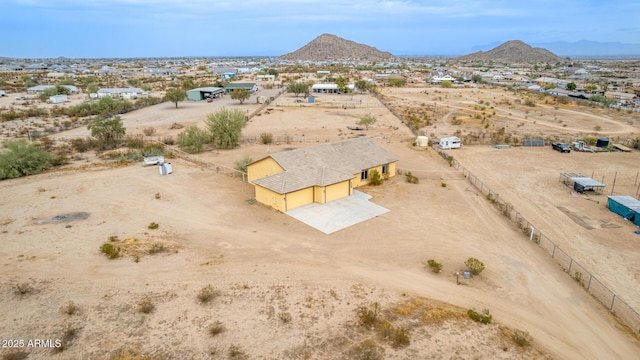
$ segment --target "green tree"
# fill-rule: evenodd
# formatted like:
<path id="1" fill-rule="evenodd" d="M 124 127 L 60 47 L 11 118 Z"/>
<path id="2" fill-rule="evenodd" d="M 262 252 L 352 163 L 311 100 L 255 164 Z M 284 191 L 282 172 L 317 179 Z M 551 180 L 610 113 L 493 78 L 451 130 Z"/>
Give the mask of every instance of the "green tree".
<path id="1" fill-rule="evenodd" d="M 279 73 L 278 72 L 276 69 L 271 68 L 267 70 L 267 74 L 270 75 L 275 75 L 273 76 L 277 77 Z"/>
<path id="2" fill-rule="evenodd" d="M 205 130 L 201 129 L 194 125 L 189 126 L 183 131 L 179 133 L 176 141 L 179 147 L 183 150 L 189 153 L 198 153 L 203 151 L 205 145 L 211 142 L 211 134 Z"/>
<path id="3" fill-rule="evenodd" d="M 445 88 L 451 88 L 452 86 L 452 82 L 449 80 L 443 80 L 441 84 L 442 87 Z"/>
<path id="4" fill-rule="evenodd" d="M 361 79 L 363 80 L 358 80 L 355 85 L 356 88 L 362 93 L 363 93 L 369 88 L 369 84 L 367 80 L 365 80 Z"/>
<path id="5" fill-rule="evenodd" d="M 175 103 L 175 107 L 177 108 L 178 106 L 178 102 L 185 100 L 187 98 L 187 94 L 185 90 L 178 88 L 172 88 L 168 90 L 167 91 L 163 100 Z"/>
<path id="6" fill-rule="evenodd" d="M 365 126 L 366 130 L 368 130 L 369 126 L 375 123 L 377 120 L 374 115 L 368 114 L 364 116 L 356 123 L 356 124 L 360 126 Z"/>
<path id="7" fill-rule="evenodd" d="M 218 147 L 225 149 L 231 149 L 238 146 L 242 129 L 246 124 L 247 120 L 246 116 L 241 110 L 228 110 L 224 108 L 217 112 L 209 115 L 207 121 L 208 127 L 215 140 Z"/>
<path id="8" fill-rule="evenodd" d="M 551 82 L 551 83 L 546 84 L 544 87 L 545 90 L 549 90 L 554 89 L 557 87 L 556 83 Z"/>
<path id="9" fill-rule="evenodd" d="M 23 139 L 9 140 L 4 144 L 5 150 L 0 152 L 0 180 L 19 177 L 38 173 L 46 169 L 50 166 L 52 158 L 50 154 Z"/>
<path id="10" fill-rule="evenodd" d="M 102 148 L 116 148 L 120 141 L 122 141 L 125 135 L 126 131 L 121 119 L 120 116 L 108 117 L 98 116 L 90 122 L 87 127 L 91 132 L 91 136 L 97 139 Z"/>
<path id="11" fill-rule="evenodd" d="M 405 85 L 406 81 L 406 79 L 404 78 L 390 78 L 387 80 L 387 84 L 390 86 L 395 87 L 401 87 Z"/>
<path id="12" fill-rule="evenodd" d="M 571 91 L 575 91 L 577 87 L 577 85 L 573 82 L 569 82 L 566 86 L 567 90 Z"/>
<path id="13" fill-rule="evenodd" d="M 87 84 L 87 92 L 90 93 L 97 93 L 99 89 L 99 86 L 94 82 Z"/>
<path id="14" fill-rule="evenodd" d="M 193 89 L 196 88 L 195 82 L 194 82 L 193 78 L 189 77 L 185 79 L 184 79 L 182 83 L 182 89 L 187 90 Z"/>
<path id="15" fill-rule="evenodd" d="M 251 94 L 248 90 L 240 88 L 233 90 L 230 95 L 231 99 L 235 100 L 239 100 L 240 104 L 243 104 L 244 101 L 250 98 Z"/>
<path id="16" fill-rule="evenodd" d="M 345 93 L 349 92 L 348 83 L 347 84 L 347 79 L 342 76 L 340 76 L 336 79 L 336 83 L 338 87 L 338 91 L 341 93 Z"/>
<path id="17" fill-rule="evenodd" d="M 297 98 L 299 94 L 307 94 L 309 90 L 309 85 L 305 83 L 299 82 L 293 82 L 288 85 L 286 89 L 288 93 L 293 93 Z"/>
<path id="18" fill-rule="evenodd" d="M 482 83 L 483 81 L 482 76 L 478 74 L 472 76 L 472 81 L 475 83 Z"/>

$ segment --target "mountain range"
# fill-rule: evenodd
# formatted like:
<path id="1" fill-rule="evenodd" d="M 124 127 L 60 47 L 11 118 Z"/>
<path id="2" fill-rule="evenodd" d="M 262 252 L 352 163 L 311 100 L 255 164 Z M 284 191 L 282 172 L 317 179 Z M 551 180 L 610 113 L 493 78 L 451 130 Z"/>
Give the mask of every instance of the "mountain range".
<path id="1" fill-rule="evenodd" d="M 318 61 L 348 59 L 357 60 L 380 61 L 396 60 L 396 58 L 392 53 L 381 51 L 374 47 L 347 40 L 331 34 L 322 34 L 307 44 L 295 51 L 278 57 L 277 59 Z"/>
<path id="2" fill-rule="evenodd" d="M 640 44 L 633 44 L 617 42 L 601 42 L 584 40 L 573 42 L 549 42 L 531 43 L 532 46 L 544 48 L 560 56 L 565 57 L 580 56 L 585 57 L 589 56 L 602 57 L 631 56 L 640 56 Z M 471 52 L 486 51 L 500 45 L 502 42 L 493 42 L 493 43 L 475 46 L 471 48 Z"/>

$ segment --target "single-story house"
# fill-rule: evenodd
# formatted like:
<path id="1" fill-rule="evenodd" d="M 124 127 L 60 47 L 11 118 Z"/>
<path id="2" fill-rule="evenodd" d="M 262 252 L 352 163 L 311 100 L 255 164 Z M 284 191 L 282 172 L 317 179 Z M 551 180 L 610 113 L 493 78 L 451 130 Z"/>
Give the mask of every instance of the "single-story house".
<path id="1" fill-rule="evenodd" d="M 48 89 L 55 88 L 55 86 L 53 85 L 36 85 L 38 86 L 29 87 L 27 90 L 28 93 L 38 93 L 44 91 Z M 64 87 L 68 89 L 71 93 L 76 94 L 80 91 L 78 89 L 76 86 L 70 85 L 61 85 Z"/>
<path id="2" fill-rule="evenodd" d="M 259 81 L 274 81 L 275 79 L 275 75 L 271 74 L 266 74 L 262 75 L 256 75 L 256 80 Z"/>
<path id="3" fill-rule="evenodd" d="M 227 94 L 232 92 L 233 90 L 238 89 L 244 89 L 252 93 L 256 92 L 258 90 L 258 86 L 254 83 L 228 83 L 225 87 L 225 91 Z"/>
<path id="4" fill-rule="evenodd" d="M 187 91 L 187 99 L 193 101 L 197 101 L 204 100 L 208 98 L 217 98 L 222 96 L 224 92 L 224 89 L 219 87 L 203 87 L 199 88 L 192 89 Z"/>
<path id="5" fill-rule="evenodd" d="M 311 88 L 312 93 L 321 93 L 336 94 L 340 94 L 340 92 L 337 84 L 333 83 L 323 83 L 319 84 L 313 84 Z M 353 92 L 355 89 L 355 85 L 353 84 L 348 84 L 347 87 L 349 90 L 349 92 Z"/>
<path id="6" fill-rule="evenodd" d="M 453 82 L 456 80 L 451 75 L 447 74 L 445 75 L 440 75 L 432 76 L 430 80 L 431 83 L 436 84 L 442 83 L 444 81 L 448 81 Z"/>
<path id="7" fill-rule="evenodd" d="M 139 98 L 148 97 L 148 92 L 146 92 L 140 88 L 100 88 L 97 93 L 98 98 L 101 98 L 105 96 L 109 96 L 114 98 L 119 97 L 126 99 L 132 99 Z"/>
<path id="8" fill-rule="evenodd" d="M 283 212 L 312 203 L 324 203 L 352 195 L 353 188 L 368 184 L 372 171 L 376 170 L 385 178 L 395 176 L 398 159 L 369 137 L 359 137 L 342 141 L 275 153 L 247 165 L 248 181 L 255 186 L 256 201 Z"/>

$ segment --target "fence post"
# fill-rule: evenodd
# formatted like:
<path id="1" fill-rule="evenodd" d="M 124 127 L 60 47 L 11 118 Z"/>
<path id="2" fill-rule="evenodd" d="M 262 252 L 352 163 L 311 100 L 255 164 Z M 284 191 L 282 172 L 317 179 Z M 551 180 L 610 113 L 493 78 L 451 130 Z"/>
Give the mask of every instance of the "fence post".
<path id="1" fill-rule="evenodd" d="M 616 297 L 615 292 L 613 295 L 612 302 L 610 307 L 610 311 L 614 312 L 613 311 L 614 304 Z"/>
<path id="2" fill-rule="evenodd" d="M 570 257 L 570 265 L 567 271 L 570 276 L 571 276 L 571 269 L 573 261 L 573 258 Z"/>
<path id="3" fill-rule="evenodd" d="M 552 254 L 552 258 L 555 258 L 555 253 L 557 245 L 556 247 L 555 243 L 553 249 Z"/>
<path id="4" fill-rule="evenodd" d="M 588 283 L 587 290 L 591 289 L 590 288 L 590 286 L 593 276 L 594 275 L 590 274 L 589 282 Z"/>

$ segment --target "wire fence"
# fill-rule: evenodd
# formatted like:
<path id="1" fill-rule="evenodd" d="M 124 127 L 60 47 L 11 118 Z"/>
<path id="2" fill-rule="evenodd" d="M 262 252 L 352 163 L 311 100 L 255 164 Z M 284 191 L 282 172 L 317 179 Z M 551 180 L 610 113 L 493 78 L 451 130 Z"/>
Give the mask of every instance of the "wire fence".
<path id="1" fill-rule="evenodd" d="M 238 178 L 245 182 L 247 181 L 247 174 L 239 170 L 222 165 L 209 162 L 203 160 L 193 156 L 190 154 L 181 150 L 174 146 L 171 150 L 175 156 L 182 159 L 190 162 L 202 167 L 234 178 Z"/>
<path id="2" fill-rule="evenodd" d="M 576 281 L 582 285 L 585 290 L 595 298 L 612 313 L 618 317 L 621 321 L 635 331 L 640 332 L 640 314 L 585 267 L 577 261 L 573 257 L 560 247 L 538 228 L 497 193 L 493 191 L 476 176 L 455 159 L 451 159 L 451 165 L 460 173 L 507 218 L 513 222 L 523 233 L 527 237 L 538 245 L 553 259 L 557 262 L 560 267 Z M 439 151 L 440 155 L 445 159 L 449 159 L 449 154 Z"/>

